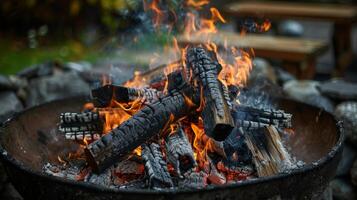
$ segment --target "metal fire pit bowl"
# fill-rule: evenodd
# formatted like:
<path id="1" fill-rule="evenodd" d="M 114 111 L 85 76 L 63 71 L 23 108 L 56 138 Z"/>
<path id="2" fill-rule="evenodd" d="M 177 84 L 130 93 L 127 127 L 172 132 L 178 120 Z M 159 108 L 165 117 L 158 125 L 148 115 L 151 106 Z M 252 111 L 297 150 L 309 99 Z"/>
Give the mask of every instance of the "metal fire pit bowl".
<path id="1" fill-rule="evenodd" d="M 334 175 L 341 156 L 342 144 L 342 129 L 332 115 L 317 108 L 290 100 L 280 100 L 279 107 L 293 114 L 293 125 L 296 132 L 286 141 L 293 156 L 305 162 L 306 166 L 286 174 L 250 180 L 235 184 L 202 189 L 188 190 L 163 190 L 159 191 L 135 189 L 110 189 L 86 183 L 72 181 L 46 175 L 41 172 L 42 167 L 46 162 L 57 163 L 57 156 L 68 152 L 78 147 L 70 141 L 66 141 L 56 130 L 60 112 L 78 112 L 86 100 L 83 96 L 64 100 L 55 101 L 31 108 L 18 114 L 4 124 L 0 137 L 0 154 L 8 175 L 16 188 L 26 199 L 42 199 L 46 200 L 65 199 L 87 200 L 92 199 L 143 199 L 148 200 L 155 199 L 168 200 L 182 199 L 186 200 L 195 199 L 259 199 L 273 197 L 279 195 L 283 198 L 292 197 L 299 199 L 310 199 L 321 193 Z"/>

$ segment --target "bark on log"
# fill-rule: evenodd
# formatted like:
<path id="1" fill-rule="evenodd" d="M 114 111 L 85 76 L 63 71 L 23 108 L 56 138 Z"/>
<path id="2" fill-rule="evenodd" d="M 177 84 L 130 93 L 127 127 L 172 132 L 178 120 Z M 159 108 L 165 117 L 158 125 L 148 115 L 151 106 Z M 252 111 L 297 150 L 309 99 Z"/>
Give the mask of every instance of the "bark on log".
<path id="1" fill-rule="evenodd" d="M 149 181 L 149 187 L 152 188 L 162 188 L 173 187 L 173 183 L 169 173 L 168 170 L 166 161 L 163 158 L 163 156 L 159 145 L 155 143 L 150 143 L 152 144 L 143 144 L 142 147 L 142 157 L 144 161 L 145 165 L 145 170 L 146 170 Z"/>
<path id="2" fill-rule="evenodd" d="M 193 150 L 191 144 L 188 140 L 181 126 L 177 126 L 179 127 L 175 130 L 175 132 L 169 134 L 166 139 L 165 146 L 166 144 L 167 159 L 173 166 L 175 169 L 178 175 L 180 176 L 197 165 L 197 164 L 194 157 Z"/>
<path id="3" fill-rule="evenodd" d="M 170 124 L 183 117 L 190 115 L 191 111 L 197 109 L 188 103 L 186 98 L 194 99 L 191 96 L 195 94 L 190 87 L 185 87 L 185 91 L 177 92 L 175 91 L 162 98 L 149 105 L 147 105 L 126 121 L 122 123 L 119 127 L 87 146 L 85 150 L 87 160 L 95 172 L 100 172 L 120 160 L 120 158 L 132 151 L 137 147 L 162 131 Z"/>
<path id="4" fill-rule="evenodd" d="M 204 98 L 204 104 L 202 112 L 202 116 L 204 123 L 204 129 L 206 134 L 211 137 L 218 141 L 223 141 L 230 133 L 234 126 L 234 122 L 230 111 L 229 106 L 226 100 L 221 84 L 218 79 L 218 75 L 221 69 L 220 64 L 212 59 L 208 54 L 204 48 L 200 47 L 193 47 L 188 49 L 186 57 L 187 57 L 187 62 L 188 68 L 192 70 L 193 78 L 198 81 L 200 86 L 203 88 Z"/>
<path id="5" fill-rule="evenodd" d="M 147 103 L 151 103 L 155 101 L 161 96 L 163 95 L 162 92 L 155 90 L 157 89 L 145 88 L 138 89 L 134 88 L 129 88 L 121 86 L 115 85 L 106 85 L 95 89 L 93 89 L 91 93 L 92 100 L 95 106 L 98 107 L 107 107 L 109 106 L 111 101 L 115 100 L 119 102 L 127 102 L 131 101 L 138 100 L 140 99 L 142 103 L 146 104 Z"/>

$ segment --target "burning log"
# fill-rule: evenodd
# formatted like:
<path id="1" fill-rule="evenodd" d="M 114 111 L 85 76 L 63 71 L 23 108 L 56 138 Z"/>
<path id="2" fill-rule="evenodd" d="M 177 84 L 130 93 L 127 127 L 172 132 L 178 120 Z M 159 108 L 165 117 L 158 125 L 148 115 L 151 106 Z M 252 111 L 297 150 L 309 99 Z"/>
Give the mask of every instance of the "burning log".
<path id="1" fill-rule="evenodd" d="M 193 78 L 198 81 L 203 91 L 204 105 L 203 104 L 202 116 L 204 123 L 204 129 L 206 134 L 212 138 L 218 141 L 223 141 L 227 137 L 234 127 L 234 123 L 227 100 L 226 100 L 222 86 L 218 79 L 218 75 L 221 69 L 220 63 L 213 61 L 204 48 L 200 47 L 194 47 L 188 49 L 186 57 L 187 57 L 187 64 L 189 69 L 191 69 L 194 77 Z"/>
<path id="2" fill-rule="evenodd" d="M 99 139 L 102 133 L 103 129 L 103 121 L 100 116 L 99 113 L 95 112 L 85 112 L 81 113 L 62 113 L 60 116 L 60 125 L 59 130 L 63 133 L 65 134 L 65 138 L 70 140 L 74 140 L 82 142 L 84 140 L 95 140 Z"/>
<path id="3" fill-rule="evenodd" d="M 148 145 L 146 144 L 142 145 L 142 157 L 145 163 L 145 170 L 146 170 L 149 181 L 149 187 L 152 188 L 158 188 L 173 187 L 173 183 L 167 168 L 167 163 L 164 161 L 162 153 L 159 145 L 155 143 L 152 143 Z"/>
<path id="4" fill-rule="evenodd" d="M 126 102 L 138 100 L 145 104 L 154 102 L 155 101 L 160 97 L 163 95 L 162 92 L 155 90 L 157 89 L 145 88 L 139 89 L 133 88 L 129 88 L 121 86 L 110 84 L 112 85 L 106 85 L 93 90 L 92 90 L 91 94 L 93 103 L 97 107 L 105 107 L 109 106 L 111 101 L 115 100 L 119 102 Z"/>
<path id="5" fill-rule="evenodd" d="M 179 176 L 196 166 L 197 164 L 194 157 L 193 150 L 182 128 L 179 126 L 174 132 L 169 134 L 166 139 L 166 143 L 167 160 L 172 164 L 176 171 Z"/>
<path id="6" fill-rule="evenodd" d="M 257 171 L 259 177 L 267 176 L 271 176 L 283 171 L 287 167 L 291 166 L 291 159 L 285 148 L 282 143 L 280 136 L 278 132 L 274 126 L 266 126 L 262 131 L 258 132 L 260 134 L 258 135 L 248 132 L 245 135 L 246 141 L 245 139 L 247 145 L 249 149 L 253 155 L 253 162 L 256 167 Z"/>
<path id="7" fill-rule="evenodd" d="M 87 146 L 85 150 L 87 161 L 95 172 L 100 172 L 117 162 L 125 155 L 129 153 L 155 135 L 159 134 L 165 130 L 169 124 L 170 124 L 188 115 L 197 108 L 190 101 L 197 102 L 197 97 L 195 97 L 196 93 L 193 88 L 177 81 L 183 81 L 183 79 L 173 75 L 173 77 L 169 76 L 169 82 L 175 83 L 180 92 L 179 92 L 174 89 L 165 96 L 151 104 L 146 106 L 139 111 L 126 121 L 122 123 L 119 127 Z"/>
<path id="8" fill-rule="evenodd" d="M 233 115 L 236 121 L 236 125 L 242 127 L 246 130 L 254 130 L 265 127 L 271 125 L 284 129 L 285 128 L 290 128 L 292 127 L 292 123 L 291 121 L 292 115 L 284 112 L 283 110 L 261 109 L 254 108 L 249 106 L 237 105 L 233 111 Z"/>

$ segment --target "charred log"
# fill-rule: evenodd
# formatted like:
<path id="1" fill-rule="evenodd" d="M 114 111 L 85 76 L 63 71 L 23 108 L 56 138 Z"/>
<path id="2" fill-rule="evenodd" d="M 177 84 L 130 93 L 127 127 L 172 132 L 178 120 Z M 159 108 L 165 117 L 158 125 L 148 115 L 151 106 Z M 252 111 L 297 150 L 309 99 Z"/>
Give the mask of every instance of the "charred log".
<path id="1" fill-rule="evenodd" d="M 204 123 L 204 129 L 206 134 L 211 137 L 218 141 L 223 141 L 230 133 L 234 126 L 234 122 L 226 99 L 223 91 L 222 86 L 218 79 L 218 75 L 221 69 L 220 64 L 212 59 L 208 54 L 204 48 L 200 47 L 194 47 L 188 49 L 186 57 L 187 57 L 187 61 L 188 67 L 192 72 L 194 80 L 198 80 L 199 84 L 203 89 L 204 103 L 202 112 L 202 116 Z"/>
<path id="2" fill-rule="evenodd" d="M 182 128 L 179 126 L 175 131 L 175 132 L 169 134 L 166 139 L 166 149 L 168 162 L 170 162 L 174 167 L 178 175 L 180 176 L 184 173 L 196 166 L 197 164 L 194 157 L 193 150 Z"/>
<path id="3" fill-rule="evenodd" d="M 187 102 L 187 99 L 194 99 L 195 92 L 191 87 L 187 86 L 181 92 L 173 91 L 151 104 L 146 106 L 114 130 L 87 146 L 85 150 L 87 160 L 95 172 L 100 172 L 117 162 L 125 155 L 132 151 L 137 147 L 142 144 L 155 135 L 159 134 L 164 131 L 169 124 L 190 114 L 190 113 L 197 108 Z"/>
<path id="4" fill-rule="evenodd" d="M 81 142 L 84 140 L 95 140 L 99 139 L 102 134 L 103 128 L 103 121 L 100 116 L 99 113 L 95 112 L 84 112 L 82 113 L 62 113 L 60 116 L 60 123 L 59 130 L 63 133 L 64 133 L 66 139 L 79 141 Z"/>
<path id="5" fill-rule="evenodd" d="M 133 88 L 129 88 L 121 86 L 115 85 L 106 85 L 93 90 L 92 90 L 91 94 L 93 103 L 97 107 L 105 107 L 109 106 L 111 101 L 115 100 L 119 102 L 127 102 L 136 100 L 140 100 L 141 102 L 145 104 L 147 103 L 151 103 L 155 101 L 161 96 L 162 96 L 162 92 L 155 90 L 157 89 L 145 88 L 139 89 Z"/>
<path id="6" fill-rule="evenodd" d="M 236 105 L 233 111 L 233 115 L 236 121 L 236 125 L 242 127 L 247 130 L 253 130 L 272 125 L 276 126 L 276 127 L 284 129 L 285 128 L 291 128 L 292 126 L 292 121 L 291 123 L 292 115 L 287 113 L 286 114 L 283 110 L 263 109 L 259 109 L 247 106 L 240 105 Z"/>
<path id="7" fill-rule="evenodd" d="M 160 188 L 173 187 L 173 183 L 167 168 L 167 164 L 166 161 L 164 161 L 162 153 L 159 145 L 155 143 L 150 143 L 152 144 L 146 144 L 142 145 L 142 157 L 145 163 L 145 169 L 148 177 L 149 183 L 149 187 L 152 188 Z"/>

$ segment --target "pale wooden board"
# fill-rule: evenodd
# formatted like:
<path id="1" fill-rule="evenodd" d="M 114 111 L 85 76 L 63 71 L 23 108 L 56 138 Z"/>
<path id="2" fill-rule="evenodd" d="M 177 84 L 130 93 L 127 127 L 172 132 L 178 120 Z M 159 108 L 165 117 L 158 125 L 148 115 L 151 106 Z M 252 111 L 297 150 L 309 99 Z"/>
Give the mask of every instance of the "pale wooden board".
<path id="1" fill-rule="evenodd" d="M 240 17 L 248 17 L 271 18 L 303 18 L 308 19 L 327 20 L 336 22 L 349 23 L 357 21 L 357 6 L 346 5 L 309 3 L 278 2 L 240 2 L 238 3 L 233 3 L 226 6 L 224 10 L 226 14 L 233 16 Z"/>
<path id="2" fill-rule="evenodd" d="M 240 48 L 253 48 L 256 56 L 289 61 L 300 61 L 320 55 L 326 51 L 328 47 L 327 43 L 323 41 L 319 40 L 315 40 L 296 38 L 281 37 L 262 35 L 252 34 L 248 34 L 243 36 L 239 34 L 232 32 L 221 31 L 215 34 L 201 35 L 191 35 L 189 39 L 183 35 L 179 35 L 177 38 L 178 42 L 183 45 L 188 44 L 199 44 L 204 43 L 209 40 L 217 44 L 218 46 L 223 47 L 228 43 L 228 46 L 232 46 Z"/>

